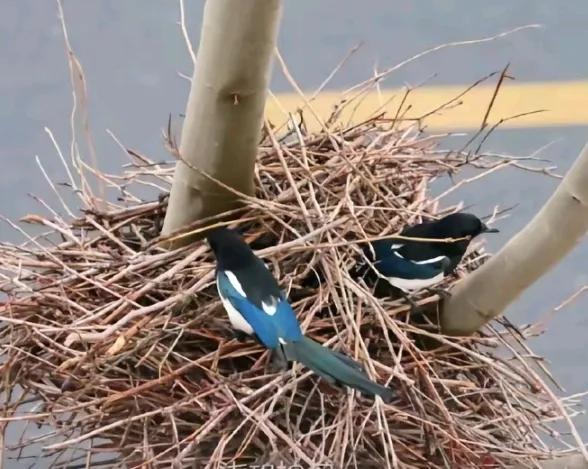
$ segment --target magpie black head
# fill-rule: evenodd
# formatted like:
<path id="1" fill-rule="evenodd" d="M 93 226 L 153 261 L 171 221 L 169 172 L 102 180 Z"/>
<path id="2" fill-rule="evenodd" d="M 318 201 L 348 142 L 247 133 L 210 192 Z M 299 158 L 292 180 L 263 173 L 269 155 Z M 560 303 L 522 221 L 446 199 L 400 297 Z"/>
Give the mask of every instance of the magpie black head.
<path id="1" fill-rule="evenodd" d="M 253 252 L 238 232 L 224 227 L 211 230 L 207 235 L 207 239 L 216 257 L 219 268 L 226 270 L 236 269 L 250 263 L 255 257 Z"/>
<path id="2" fill-rule="evenodd" d="M 474 215 L 467 213 L 454 213 L 430 224 L 431 231 L 437 238 L 450 237 L 456 238 L 467 237 L 473 238 L 483 233 L 494 233 L 499 231 L 494 228 L 490 228 Z"/>

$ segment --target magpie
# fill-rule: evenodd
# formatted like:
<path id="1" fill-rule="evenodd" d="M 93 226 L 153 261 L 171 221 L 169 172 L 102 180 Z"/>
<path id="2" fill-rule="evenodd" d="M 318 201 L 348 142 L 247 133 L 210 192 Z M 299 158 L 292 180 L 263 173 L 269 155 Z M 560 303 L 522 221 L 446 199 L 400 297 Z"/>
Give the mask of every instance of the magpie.
<path id="1" fill-rule="evenodd" d="M 216 257 L 216 283 L 219 295 L 237 337 L 243 334 L 254 338 L 268 349 L 276 352 L 289 362 L 298 361 L 332 384 L 341 384 L 355 389 L 369 396 L 379 395 L 386 403 L 393 398 L 393 391 L 370 380 L 360 364 L 343 354 L 327 349 L 317 342 L 303 335 L 295 314 L 285 295 L 263 261 L 257 257 L 249 246 L 237 232 L 226 228 L 218 228 L 210 231 L 206 237 Z"/>
<path id="2" fill-rule="evenodd" d="M 407 227 L 402 230 L 400 235 L 374 241 L 363 250 L 366 257 L 373 265 L 379 275 L 383 277 L 392 285 L 406 294 L 433 287 L 454 271 L 464 255 L 472 239 L 481 234 L 499 232 L 494 228 L 490 228 L 474 215 L 466 213 L 454 213 L 435 221 L 429 221 Z M 354 272 L 368 279 L 373 271 L 367 263 L 359 266 Z M 403 238 L 413 238 L 430 239 L 431 241 L 413 241 Z M 442 239 L 453 238 L 455 241 L 447 242 Z"/>

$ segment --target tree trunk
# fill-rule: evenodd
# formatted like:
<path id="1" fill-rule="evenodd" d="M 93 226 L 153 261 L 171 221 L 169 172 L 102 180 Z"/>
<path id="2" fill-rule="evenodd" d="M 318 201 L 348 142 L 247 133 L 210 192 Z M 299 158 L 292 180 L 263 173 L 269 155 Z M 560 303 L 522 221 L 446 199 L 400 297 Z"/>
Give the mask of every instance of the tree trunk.
<path id="1" fill-rule="evenodd" d="M 503 313 L 506 307 L 518 297 L 521 293 L 558 262 L 578 243 L 588 230 L 588 144 L 587 144 L 555 192 L 529 224 L 508 242 L 499 253 L 494 256 L 479 269 L 458 283 L 443 306 L 441 320 L 442 328 L 445 333 L 455 335 L 467 335 L 473 333 L 492 319 Z"/>
<path id="2" fill-rule="evenodd" d="M 167 235 L 198 220 L 236 208 L 240 202 L 238 197 L 206 176 L 211 176 L 239 192 L 251 195 L 254 190 L 254 167 L 263 119 L 266 94 L 271 74 L 271 60 L 276 44 L 281 7 L 281 0 L 210 0 L 205 3 L 201 35 L 179 148 L 181 158 L 176 167 L 162 234 Z M 192 240 L 185 238 L 178 242 L 183 244 Z"/>

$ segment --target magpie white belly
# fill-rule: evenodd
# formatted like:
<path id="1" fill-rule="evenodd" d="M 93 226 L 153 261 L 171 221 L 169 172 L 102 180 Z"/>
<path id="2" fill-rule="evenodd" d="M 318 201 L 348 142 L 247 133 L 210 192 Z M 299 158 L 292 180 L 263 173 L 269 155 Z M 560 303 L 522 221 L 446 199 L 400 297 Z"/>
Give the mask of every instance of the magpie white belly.
<path id="1" fill-rule="evenodd" d="M 410 293 L 423 289 L 431 287 L 436 284 L 443 280 L 444 276 L 443 271 L 436 276 L 430 278 L 424 279 L 406 279 L 394 277 L 387 277 L 389 283 L 405 292 Z"/>
<path id="2" fill-rule="evenodd" d="M 223 305 L 228 315 L 231 324 L 234 329 L 241 331 L 249 335 L 254 335 L 254 331 L 252 327 L 230 302 L 230 301 L 222 296 L 219 291 L 220 297 Z"/>

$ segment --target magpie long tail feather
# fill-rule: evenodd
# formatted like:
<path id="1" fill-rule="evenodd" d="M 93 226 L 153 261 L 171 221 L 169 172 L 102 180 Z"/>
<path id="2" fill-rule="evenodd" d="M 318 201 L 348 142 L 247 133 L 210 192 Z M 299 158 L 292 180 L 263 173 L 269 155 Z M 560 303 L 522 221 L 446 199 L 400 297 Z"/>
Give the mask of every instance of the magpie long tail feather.
<path id="1" fill-rule="evenodd" d="M 333 350 L 330 350 L 330 352 L 336 355 L 339 359 L 347 364 L 361 373 L 365 374 L 365 370 L 363 366 L 361 364 L 344 354 Z"/>
<path id="2" fill-rule="evenodd" d="M 344 355 L 330 350 L 309 338 L 304 337 L 299 341 L 289 343 L 283 346 L 285 352 L 288 359 L 298 361 L 331 383 L 344 385 L 355 389 L 364 394 L 372 396 L 378 395 L 387 403 L 395 396 L 393 391 L 370 380 L 359 363 Z"/>

